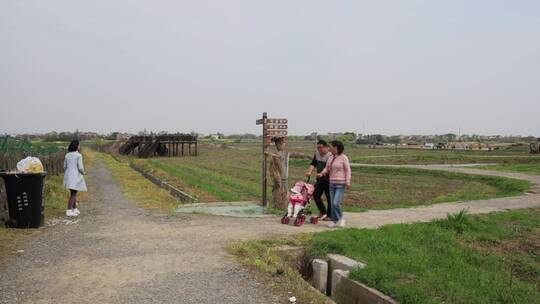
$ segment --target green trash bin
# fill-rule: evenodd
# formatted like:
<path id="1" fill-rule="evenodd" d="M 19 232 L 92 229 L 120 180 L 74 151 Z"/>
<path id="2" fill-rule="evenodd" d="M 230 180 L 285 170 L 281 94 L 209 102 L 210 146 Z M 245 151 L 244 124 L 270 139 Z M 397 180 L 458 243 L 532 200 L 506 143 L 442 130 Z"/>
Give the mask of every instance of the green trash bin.
<path id="1" fill-rule="evenodd" d="M 44 199 L 45 181 L 46 172 L 40 173 L 16 173 L 0 172 L 0 176 L 4 179 L 8 206 L 9 218 L 5 223 L 6 227 L 13 228 L 38 228 L 44 224 Z"/>

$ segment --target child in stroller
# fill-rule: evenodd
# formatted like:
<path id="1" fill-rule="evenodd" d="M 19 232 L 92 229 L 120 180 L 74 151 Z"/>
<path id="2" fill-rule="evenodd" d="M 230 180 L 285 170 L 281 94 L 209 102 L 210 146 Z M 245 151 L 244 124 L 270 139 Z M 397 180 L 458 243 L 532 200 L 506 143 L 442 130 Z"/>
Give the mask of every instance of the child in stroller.
<path id="1" fill-rule="evenodd" d="M 287 213 L 282 219 L 282 224 L 289 224 L 291 218 L 294 219 L 294 226 L 300 226 L 304 224 L 306 219 L 306 211 L 310 204 L 310 200 L 312 197 L 315 189 L 313 185 L 302 181 L 297 181 L 291 191 L 292 192 L 289 196 L 289 201 L 287 209 Z M 312 223 L 316 223 L 316 218 L 312 217 L 311 220 Z"/>

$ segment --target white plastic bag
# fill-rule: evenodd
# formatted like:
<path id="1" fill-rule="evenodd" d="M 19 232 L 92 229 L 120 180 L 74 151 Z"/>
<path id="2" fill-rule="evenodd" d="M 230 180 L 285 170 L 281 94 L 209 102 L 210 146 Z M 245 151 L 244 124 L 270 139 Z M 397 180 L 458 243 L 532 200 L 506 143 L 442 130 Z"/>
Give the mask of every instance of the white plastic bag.
<path id="1" fill-rule="evenodd" d="M 41 162 L 38 158 L 29 156 L 22 160 L 17 163 L 17 170 L 24 173 L 40 173 L 44 171 L 43 166 Z"/>

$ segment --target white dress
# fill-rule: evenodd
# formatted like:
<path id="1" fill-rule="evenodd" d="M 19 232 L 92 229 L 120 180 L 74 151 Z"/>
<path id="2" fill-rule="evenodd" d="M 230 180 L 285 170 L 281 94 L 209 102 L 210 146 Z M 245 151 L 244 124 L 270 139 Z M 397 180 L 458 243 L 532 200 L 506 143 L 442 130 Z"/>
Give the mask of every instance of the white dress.
<path id="1" fill-rule="evenodd" d="M 64 166 L 65 173 L 64 174 L 63 186 L 68 189 L 79 191 L 87 191 L 86 184 L 83 175 L 85 174 L 83 165 L 82 156 L 78 151 L 73 152 L 69 152 L 65 155 Z"/>

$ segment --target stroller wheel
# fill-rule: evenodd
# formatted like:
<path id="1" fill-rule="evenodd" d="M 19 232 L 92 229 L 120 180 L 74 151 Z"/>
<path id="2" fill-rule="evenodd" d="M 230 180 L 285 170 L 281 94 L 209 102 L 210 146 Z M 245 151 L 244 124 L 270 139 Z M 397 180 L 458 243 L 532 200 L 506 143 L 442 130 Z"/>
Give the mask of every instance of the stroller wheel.
<path id="1" fill-rule="evenodd" d="M 298 226 L 302 226 L 305 222 L 306 218 L 305 215 L 301 215 L 300 217 L 299 215 L 295 221 L 294 225 L 300 227 Z"/>
<path id="2" fill-rule="evenodd" d="M 318 217 L 314 216 L 313 215 L 310 219 L 311 224 L 317 224 L 319 219 Z"/>
<path id="3" fill-rule="evenodd" d="M 289 224 L 290 219 L 288 218 L 290 217 L 285 216 L 281 219 L 281 223 L 286 225 Z"/>

